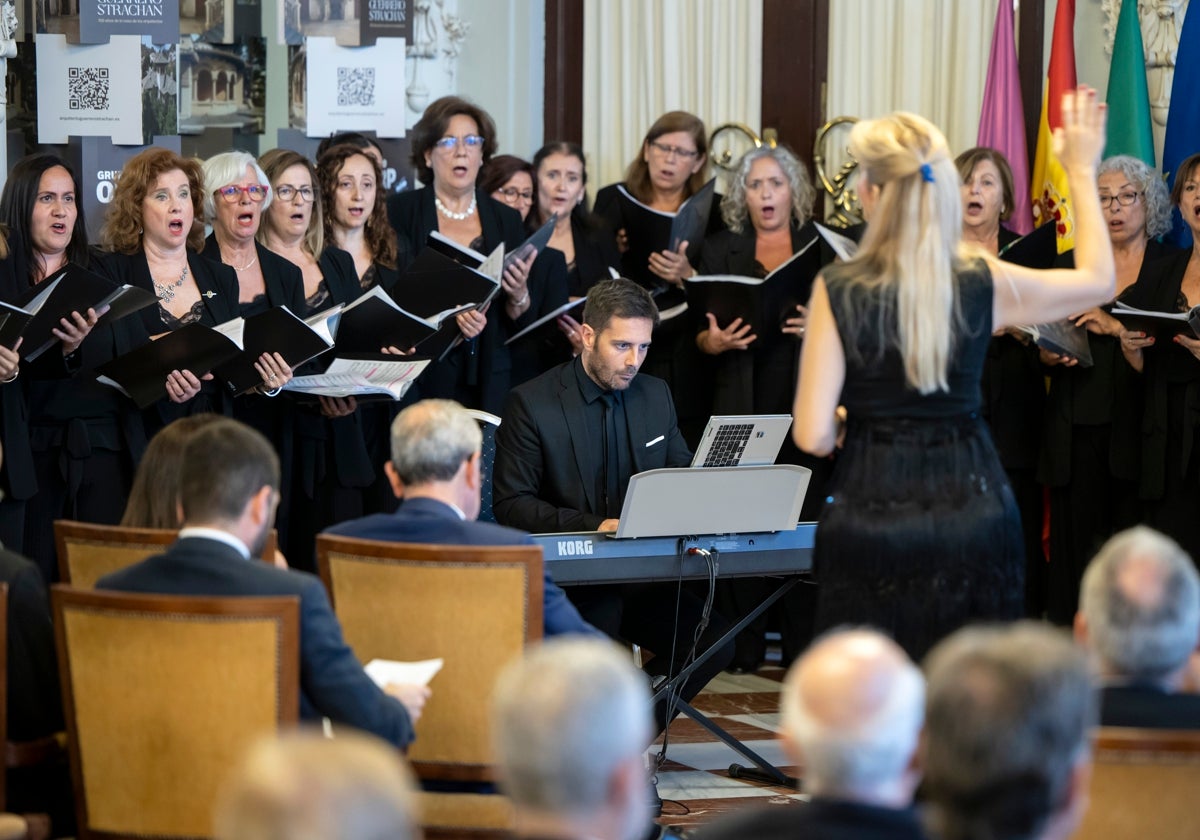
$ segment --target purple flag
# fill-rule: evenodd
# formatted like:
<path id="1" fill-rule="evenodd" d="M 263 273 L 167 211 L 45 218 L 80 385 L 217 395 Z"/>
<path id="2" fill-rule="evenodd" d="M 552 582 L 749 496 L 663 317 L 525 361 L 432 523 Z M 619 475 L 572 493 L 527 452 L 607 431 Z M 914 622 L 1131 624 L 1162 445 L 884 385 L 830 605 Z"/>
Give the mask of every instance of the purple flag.
<path id="1" fill-rule="evenodd" d="M 999 0 L 990 54 L 977 142 L 979 146 L 992 147 L 1001 152 L 1009 162 L 1013 175 L 1016 206 L 1005 225 L 1022 236 L 1033 230 L 1033 220 L 1029 203 L 1030 183 L 1023 109 L 1014 35 L 1014 15 L 1013 0 Z"/>

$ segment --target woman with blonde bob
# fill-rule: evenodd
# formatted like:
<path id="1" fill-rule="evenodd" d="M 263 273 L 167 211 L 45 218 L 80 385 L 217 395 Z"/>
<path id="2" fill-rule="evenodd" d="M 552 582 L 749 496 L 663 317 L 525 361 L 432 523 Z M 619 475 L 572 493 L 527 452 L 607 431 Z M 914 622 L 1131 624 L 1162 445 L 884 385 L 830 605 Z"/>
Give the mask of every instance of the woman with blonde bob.
<path id="1" fill-rule="evenodd" d="M 1060 319 L 1112 298 L 1115 267 L 1095 189 L 1096 169 L 1105 141 L 1105 109 L 1084 86 L 1063 97 L 1063 125 L 1055 131 L 1054 150 L 1066 171 L 1075 207 L 1076 268 L 1040 271 L 1006 263 L 963 244 L 960 180 L 942 133 L 925 119 L 902 112 L 854 126 L 849 149 L 862 168 L 859 191 L 868 225 L 858 254 L 846 263 L 826 268 L 814 283 L 794 408 L 796 445 L 823 456 L 844 440 L 817 531 L 813 566 L 818 579 L 817 630 L 845 623 L 876 625 L 890 634 L 916 659 L 940 638 L 968 621 L 1017 619 L 1022 615 L 1024 563 L 1019 515 L 986 425 L 979 416 L 981 368 L 993 328 Z"/>

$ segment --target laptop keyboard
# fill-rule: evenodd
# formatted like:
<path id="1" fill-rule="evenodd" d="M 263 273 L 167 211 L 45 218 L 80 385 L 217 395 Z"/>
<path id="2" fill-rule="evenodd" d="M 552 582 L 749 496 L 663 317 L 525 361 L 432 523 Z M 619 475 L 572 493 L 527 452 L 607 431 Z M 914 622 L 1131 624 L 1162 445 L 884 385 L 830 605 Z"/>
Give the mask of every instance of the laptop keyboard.
<path id="1" fill-rule="evenodd" d="M 706 467 L 715 467 L 738 466 L 743 452 L 754 428 L 753 422 L 746 424 L 723 424 L 717 430 L 705 459 L 701 466 Z"/>

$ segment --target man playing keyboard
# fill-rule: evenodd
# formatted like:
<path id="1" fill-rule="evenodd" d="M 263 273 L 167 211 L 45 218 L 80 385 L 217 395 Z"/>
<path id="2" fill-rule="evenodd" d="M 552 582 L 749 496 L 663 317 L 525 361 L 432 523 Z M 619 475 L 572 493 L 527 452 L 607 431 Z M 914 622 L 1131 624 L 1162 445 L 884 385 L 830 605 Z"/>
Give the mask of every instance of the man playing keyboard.
<path id="1" fill-rule="evenodd" d="M 493 476 L 493 508 L 497 522 L 535 533 L 616 530 L 630 476 L 647 470 L 688 465 L 692 456 L 679 432 L 669 387 L 661 379 L 638 375 L 660 316 L 653 300 L 643 288 L 628 280 L 601 281 L 589 290 L 583 314 L 581 355 L 516 388 L 510 393 L 496 437 L 497 450 Z M 574 586 L 567 593 L 587 621 L 615 638 L 641 645 L 656 654 L 645 670 L 654 675 L 678 672 L 686 660 L 703 613 L 703 599 L 670 583 Z M 732 658 L 732 645 L 725 646 L 696 670 L 682 687 L 682 698 L 690 701 Z M 697 648 L 703 651 L 724 633 L 727 622 L 713 614 Z M 665 726 L 668 705 L 661 701 L 655 711 L 659 730 Z"/>

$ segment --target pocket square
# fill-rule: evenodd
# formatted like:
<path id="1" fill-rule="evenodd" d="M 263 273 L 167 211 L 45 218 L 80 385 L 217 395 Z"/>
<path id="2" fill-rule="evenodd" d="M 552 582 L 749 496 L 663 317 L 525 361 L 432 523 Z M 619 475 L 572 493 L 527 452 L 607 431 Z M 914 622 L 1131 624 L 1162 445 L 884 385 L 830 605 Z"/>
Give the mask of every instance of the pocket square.
<path id="1" fill-rule="evenodd" d="M 659 436 L 649 441 L 645 445 L 645 447 L 648 448 L 664 440 L 666 435 L 659 435 Z"/>

